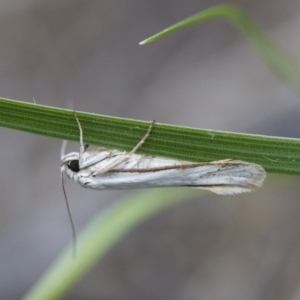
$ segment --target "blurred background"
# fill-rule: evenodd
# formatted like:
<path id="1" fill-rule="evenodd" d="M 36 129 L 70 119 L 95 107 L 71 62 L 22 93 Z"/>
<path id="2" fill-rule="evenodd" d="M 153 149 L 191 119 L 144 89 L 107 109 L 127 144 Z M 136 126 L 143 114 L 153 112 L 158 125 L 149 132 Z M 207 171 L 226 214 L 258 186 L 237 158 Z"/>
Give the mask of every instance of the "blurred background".
<path id="1" fill-rule="evenodd" d="M 34 99 L 40 104 L 110 115 L 194 127 L 299 138 L 300 118 L 300 100 L 297 94 L 271 72 L 236 29 L 223 20 L 212 20 L 183 30 L 145 46 L 137 45 L 141 40 L 172 24 L 222 1 L 187 0 L 169 1 L 162 0 L 90 1 L 1 0 L 0 5 L 0 96 L 30 102 Z M 216 196 L 212 194 L 176 205 L 138 227 L 112 249 L 103 260 L 70 290 L 64 299 L 283 299 L 300 299 L 300 210 L 299 187 L 291 187 L 289 183 L 298 181 L 297 177 L 270 175 L 264 188 L 252 194 L 235 196 Z M 71 233 L 60 181 L 60 140 L 0 128 L 1 143 L 0 152 L 0 299 L 18 299 L 32 286 L 71 239 Z M 239 5 L 288 53 L 300 63 L 300 2 L 296 0 L 239 0 L 230 2 Z M 66 186 L 73 216 L 77 229 L 83 228 L 97 214 L 133 191 L 88 191 L 69 181 Z M 70 144 L 69 150 L 78 150 L 79 144 Z M 271 180 L 277 180 L 276 188 Z"/>

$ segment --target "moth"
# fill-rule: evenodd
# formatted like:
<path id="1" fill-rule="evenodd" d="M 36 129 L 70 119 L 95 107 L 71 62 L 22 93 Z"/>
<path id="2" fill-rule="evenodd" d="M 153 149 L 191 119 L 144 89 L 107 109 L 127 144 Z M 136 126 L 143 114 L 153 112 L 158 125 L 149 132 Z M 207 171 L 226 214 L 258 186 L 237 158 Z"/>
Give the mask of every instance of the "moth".
<path id="1" fill-rule="evenodd" d="M 63 189 L 66 201 L 67 201 L 64 185 L 63 175 L 65 174 L 82 187 L 99 190 L 108 189 L 129 189 L 159 187 L 190 187 L 204 189 L 208 190 L 217 194 L 229 195 L 250 192 L 261 186 L 266 176 L 266 172 L 260 165 L 237 160 L 232 160 L 228 159 L 210 162 L 198 163 L 160 157 L 138 154 L 136 152 L 148 138 L 155 122 L 151 123 L 145 135 L 139 142 L 129 153 L 117 150 L 102 148 L 97 148 L 88 152 L 88 145 L 84 145 L 83 140 L 83 131 L 79 120 L 75 112 L 74 115 L 78 125 L 80 136 L 80 151 L 70 153 L 65 155 L 62 149 L 61 170 Z M 67 202 L 67 206 L 74 233 L 74 228 Z"/>
<path id="2" fill-rule="evenodd" d="M 61 173 L 66 175 L 71 179 L 83 187 L 87 188 L 100 190 L 105 189 L 128 189 L 158 187 L 177 187 L 181 186 L 199 188 L 209 190 L 218 194 L 236 194 L 253 191 L 256 188 L 261 186 L 266 176 L 264 169 L 259 165 L 242 161 L 226 159 L 218 161 L 199 163 L 146 155 L 137 154 L 135 153 L 147 139 L 154 125 L 154 120 L 150 125 L 145 135 L 140 141 L 129 153 L 105 148 L 98 148 L 87 152 L 88 146 L 83 144 L 83 131 L 78 118 L 74 113 L 79 128 L 80 136 L 80 151 L 70 153 L 66 155 L 62 151 L 61 166 Z"/>

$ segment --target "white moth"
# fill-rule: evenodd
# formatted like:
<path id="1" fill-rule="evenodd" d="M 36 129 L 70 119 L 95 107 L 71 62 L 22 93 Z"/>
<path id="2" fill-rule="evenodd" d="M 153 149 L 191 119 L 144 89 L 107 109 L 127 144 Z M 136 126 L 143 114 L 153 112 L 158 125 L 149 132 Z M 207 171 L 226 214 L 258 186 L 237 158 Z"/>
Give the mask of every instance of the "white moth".
<path id="1" fill-rule="evenodd" d="M 79 127 L 80 135 L 80 152 L 73 152 L 66 155 L 62 154 L 61 169 L 61 174 L 65 173 L 70 178 L 83 187 L 100 190 L 105 189 L 127 189 L 157 187 L 177 187 L 182 186 L 206 189 L 218 194 L 237 194 L 246 192 L 250 192 L 256 188 L 261 186 L 266 176 L 264 169 L 260 165 L 229 159 L 217 161 L 201 163 L 196 163 L 146 155 L 135 154 L 136 150 L 143 144 L 149 135 L 154 123 L 152 122 L 146 134 L 130 153 L 104 148 L 98 148 L 91 151 L 87 151 L 88 145 L 83 145 L 83 132 L 79 121 L 75 113 L 75 117 Z"/>
<path id="2" fill-rule="evenodd" d="M 152 122 L 146 134 L 130 153 L 104 148 L 98 148 L 91 151 L 87 151 L 88 145 L 83 145 L 83 132 L 78 118 L 74 112 L 80 133 L 80 152 L 73 152 L 66 155 L 62 149 L 61 168 L 62 179 L 64 173 L 71 179 L 83 187 L 87 188 L 100 190 L 105 189 L 128 189 L 158 187 L 189 187 L 205 189 L 218 194 L 230 195 L 253 191 L 256 188 L 261 186 L 266 176 L 265 170 L 259 165 L 242 161 L 228 159 L 217 161 L 201 163 L 197 163 L 159 157 L 136 154 L 137 149 L 146 141 L 155 122 Z M 71 219 L 74 237 L 75 239 L 74 227 Z M 66 195 L 64 188 L 64 182 L 62 180 L 64 193 Z"/>

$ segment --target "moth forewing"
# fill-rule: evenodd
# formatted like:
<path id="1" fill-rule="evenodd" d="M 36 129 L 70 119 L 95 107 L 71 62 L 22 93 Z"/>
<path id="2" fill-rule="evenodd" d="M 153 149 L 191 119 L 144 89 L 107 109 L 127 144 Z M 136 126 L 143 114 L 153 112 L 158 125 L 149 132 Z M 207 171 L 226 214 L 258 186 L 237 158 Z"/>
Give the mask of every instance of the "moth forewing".
<path id="1" fill-rule="evenodd" d="M 69 168 L 65 170 L 67 176 L 83 187 L 94 189 L 128 189 L 158 187 L 176 187 L 183 186 L 206 189 L 219 194 L 236 194 L 245 192 L 249 192 L 262 185 L 265 175 L 265 171 L 259 165 L 247 163 L 240 161 L 225 160 L 208 163 L 193 163 L 168 159 L 157 157 L 143 156 L 135 154 L 131 155 L 130 159 L 107 172 L 103 174 L 95 175 L 95 171 L 105 168 L 113 161 L 118 160 L 118 153 L 115 149 L 113 156 L 88 167 L 75 172 Z"/>

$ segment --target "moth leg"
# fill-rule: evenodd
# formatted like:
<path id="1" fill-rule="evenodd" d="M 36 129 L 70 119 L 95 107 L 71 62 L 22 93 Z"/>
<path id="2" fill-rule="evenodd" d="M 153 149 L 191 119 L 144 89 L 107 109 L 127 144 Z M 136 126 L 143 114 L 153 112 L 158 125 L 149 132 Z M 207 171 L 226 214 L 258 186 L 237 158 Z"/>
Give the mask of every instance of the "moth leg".
<path id="1" fill-rule="evenodd" d="M 65 140 L 63 140 L 61 147 L 61 160 L 64 158 L 65 154 L 66 147 L 67 145 L 67 141 Z"/>
<path id="2" fill-rule="evenodd" d="M 74 116 L 78 125 L 80 136 L 80 144 L 79 161 L 79 165 L 81 168 L 83 161 L 83 153 L 85 152 L 89 145 L 86 144 L 85 146 L 83 143 L 83 131 L 79 120 L 77 116 L 75 110 L 74 112 Z"/>
<path id="3" fill-rule="evenodd" d="M 153 127 L 155 122 L 155 120 L 153 120 L 150 125 L 145 135 L 135 147 L 128 153 L 125 152 L 123 156 L 120 157 L 120 158 L 108 165 L 104 168 L 93 173 L 93 177 L 94 176 L 108 172 L 117 166 L 126 161 L 130 158 L 130 156 L 136 152 L 142 145 L 146 140 L 148 138 Z"/>
<path id="4" fill-rule="evenodd" d="M 130 151 L 128 155 L 132 155 L 133 154 L 139 149 L 149 136 L 152 129 L 155 123 L 155 120 L 153 120 L 150 125 L 145 135 L 135 147 Z"/>

